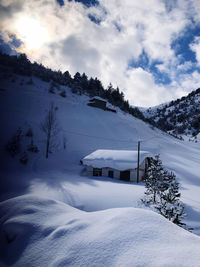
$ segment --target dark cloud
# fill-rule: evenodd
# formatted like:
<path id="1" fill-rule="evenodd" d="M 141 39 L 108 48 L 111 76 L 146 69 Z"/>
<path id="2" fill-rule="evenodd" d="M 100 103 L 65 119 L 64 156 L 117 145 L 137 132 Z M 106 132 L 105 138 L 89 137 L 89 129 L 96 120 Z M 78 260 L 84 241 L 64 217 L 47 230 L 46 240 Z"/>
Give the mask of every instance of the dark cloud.
<path id="1" fill-rule="evenodd" d="M 22 45 L 22 41 L 17 38 L 14 34 L 9 34 L 10 41 L 9 42 L 14 48 L 18 48 Z"/>
<path id="2" fill-rule="evenodd" d="M 76 66 L 76 68 L 71 71 L 75 72 L 75 70 L 79 71 L 80 72 L 84 72 L 89 73 L 94 75 L 98 75 L 98 64 L 100 60 L 100 56 L 98 52 L 95 48 L 87 46 L 88 47 L 85 46 L 83 41 L 74 36 L 70 36 L 62 42 L 61 54 L 63 55 L 63 59 L 70 65 L 72 66 Z"/>
<path id="3" fill-rule="evenodd" d="M 23 1 L 16 1 L 16 2 L 14 1 L 7 5 L 3 4 L 4 3 L 0 0 L 0 17 L 2 22 L 5 19 L 11 18 L 13 15 L 19 12 L 23 9 Z"/>
<path id="4" fill-rule="evenodd" d="M 4 42 L 4 41 L 0 36 L 0 51 L 3 53 L 11 55 L 15 55 L 18 54 L 14 49 L 13 50 L 9 43 Z"/>
<path id="5" fill-rule="evenodd" d="M 1 52 L 6 54 L 13 55 L 20 54 L 15 50 L 18 48 L 22 45 L 22 43 L 19 39 L 18 40 L 14 34 L 7 34 L 7 36 L 8 42 L 7 40 L 6 42 L 4 37 L 0 32 L 0 50 Z"/>

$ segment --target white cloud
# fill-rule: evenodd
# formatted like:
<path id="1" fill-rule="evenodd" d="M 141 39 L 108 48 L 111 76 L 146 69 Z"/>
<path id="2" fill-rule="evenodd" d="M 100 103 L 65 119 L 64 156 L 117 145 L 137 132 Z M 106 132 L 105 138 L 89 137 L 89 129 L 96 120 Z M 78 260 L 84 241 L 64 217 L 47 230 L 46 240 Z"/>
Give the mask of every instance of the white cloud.
<path id="1" fill-rule="evenodd" d="M 178 70 L 185 71 L 189 70 L 190 69 L 196 65 L 192 62 L 190 61 L 185 61 L 184 63 L 177 66 L 178 68 Z"/>
<path id="2" fill-rule="evenodd" d="M 1 24 L 2 29 L 12 32 L 17 32 L 16 25 L 18 20 L 24 16 L 27 16 L 38 21 L 48 32 L 48 40 L 38 49 L 28 49 L 26 42 L 21 36 L 24 46 L 22 47 L 30 59 L 38 61 L 54 69 L 69 70 L 73 76 L 77 71 L 84 72 L 89 76 L 96 76 L 101 79 L 104 85 L 108 85 L 111 81 L 114 86 L 118 86 L 124 91 L 126 96 L 131 104 L 143 106 L 155 105 L 175 97 L 176 93 L 180 85 L 176 82 L 177 89 L 173 84 L 173 91 L 169 86 L 165 88 L 161 85 L 156 84 L 152 73 L 145 71 L 140 68 L 130 69 L 128 65 L 131 60 L 137 60 L 144 50 L 150 61 L 156 60 L 162 62 L 159 66 L 160 70 L 166 72 L 172 77 L 176 78 L 176 70 L 179 60 L 175 57 L 174 52 L 171 46 L 172 41 L 180 34 L 190 22 L 189 17 L 195 12 L 194 7 L 199 3 L 194 0 L 189 0 L 192 8 L 188 8 L 187 0 L 172 1 L 171 4 L 167 1 L 157 0 L 142 0 L 138 1 L 126 0 L 99 0 L 100 5 L 88 8 L 84 7 L 81 3 L 65 1 L 65 5 L 61 8 L 55 1 L 49 0 L 38 1 L 8 0 L 10 1 L 0 0 L 2 17 Z M 88 18 L 89 13 L 101 20 L 100 24 L 96 24 Z M 193 48 L 197 54 L 197 48 L 193 46 Z M 196 21 L 198 20 L 195 14 Z"/>
<path id="3" fill-rule="evenodd" d="M 196 60 L 197 60 L 199 67 L 200 65 L 200 36 L 196 37 L 195 37 L 194 41 L 191 45 L 190 43 L 190 48 L 194 53 L 195 51 L 196 56 Z"/>
<path id="4" fill-rule="evenodd" d="M 184 94 L 184 95 L 190 92 L 191 91 L 196 89 L 200 87 L 200 73 L 197 71 L 193 71 L 192 73 L 188 74 L 184 74 L 180 75 L 179 80 L 174 82 L 172 87 L 174 87 L 179 95 L 179 97 Z"/>
<path id="5" fill-rule="evenodd" d="M 171 96 L 170 91 L 165 88 L 161 85 L 156 85 L 152 74 L 146 71 L 141 68 L 136 68 L 138 69 L 132 69 L 128 71 L 127 72 L 126 87 L 129 88 L 125 91 L 125 95 L 127 99 L 130 99 L 131 104 L 142 103 L 143 106 L 154 106 L 162 102 L 164 98 L 166 102 L 167 101 L 171 100 Z"/>

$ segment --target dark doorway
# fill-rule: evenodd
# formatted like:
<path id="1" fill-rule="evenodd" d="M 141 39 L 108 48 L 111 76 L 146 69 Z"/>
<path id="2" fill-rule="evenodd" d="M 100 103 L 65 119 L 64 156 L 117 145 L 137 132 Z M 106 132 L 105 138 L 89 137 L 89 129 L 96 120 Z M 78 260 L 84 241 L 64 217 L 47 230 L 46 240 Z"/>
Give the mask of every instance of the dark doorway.
<path id="1" fill-rule="evenodd" d="M 130 171 L 121 171 L 120 174 L 120 180 L 130 181 Z"/>
<path id="2" fill-rule="evenodd" d="M 115 173 L 111 170 L 109 171 L 108 172 L 108 177 L 113 178 L 114 174 Z"/>
<path id="3" fill-rule="evenodd" d="M 93 176 L 102 176 L 102 169 L 98 168 L 93 168 Z"/>

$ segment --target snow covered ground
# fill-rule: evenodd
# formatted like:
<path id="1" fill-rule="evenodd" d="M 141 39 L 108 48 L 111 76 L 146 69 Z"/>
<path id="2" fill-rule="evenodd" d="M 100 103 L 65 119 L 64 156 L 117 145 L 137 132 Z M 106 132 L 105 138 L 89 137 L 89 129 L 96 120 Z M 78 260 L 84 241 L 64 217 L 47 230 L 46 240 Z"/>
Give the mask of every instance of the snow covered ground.
<path id="1" fill-rule="evenodd" d="M 200 238 L 176 226 L 172 223 L 167 221 L 162 217 L 154 212 L 135 208 L 121 208 L 111 209 L 95 212 L 84 212 L 63 203 L 51 199 L 47 199 L 30 195 L 16 197 L 1 204 L 1 217 L 0 221 L 3 226 L 1 230 L 0 235 L 2 242 L 1 246 L 2 262 L 8 266 L 12 265 L 19 266 L 196 266 L 200 259 Z"/>
<path id="2" fill-rule="evenodd" d="M 32 266 L 160 266 L 198 266 L 200 259 L 200 237 L 184 230 L 166 220 L 158 214 L 141 208 L 140 201 L 144 191 L 144 185 L 124 182 L 103 177 L 99 178 L 87 177 L 84 171 L 84 167 L 80 165 L 80 159 L 98 149 L 136 150 L 138 140 L 142 140 L 141 145 L 142 150 L 160 154 L 164 164 L 169 169 L 174 171 L 181 186 L 182 199 L 188 215 L 184 220 L 187 225 L 194 228 L 193 233 L 200 235 L 200 169 L 199 144 L 175 139 L 135 118 L 118 110 L 117 114 L 87 106 L 88 97 L 74 95 L 66 88 L 67 98 L 62 98 L 58 92 L 51 95 L 48 91 L 50 85 L 34 77 L 32 86 L 27 84 L 28 78 L 16 75 L 14 84 L 12 80 L 13 76 L 1 81 L 0 100 L 1 127 L 0 136 L 0 150 L 1 164 L 0 169 L 1 231 L 1 265 Z M 5 144 L 20 126 L 25 132 L 30 125 L 33 129 L 35 142 L 41 151 L 37 154 L 29 154 L 29 160 L 27 165 L 20 164 L 18 158 L 12 158 L 4 151 Z M 60 126 L 60 130 L 55 151 L 50 155 L 49 159 L 45 159 L 44 135 L 40 129 L 40 125 L 51 102 L 58 108 L 57 115 Z M 29 141 L 24 135 L 22 144 L 26 146 Z M 63 148 L 63 140 L 65 136 L 67 141 L 66 149 Z"/>

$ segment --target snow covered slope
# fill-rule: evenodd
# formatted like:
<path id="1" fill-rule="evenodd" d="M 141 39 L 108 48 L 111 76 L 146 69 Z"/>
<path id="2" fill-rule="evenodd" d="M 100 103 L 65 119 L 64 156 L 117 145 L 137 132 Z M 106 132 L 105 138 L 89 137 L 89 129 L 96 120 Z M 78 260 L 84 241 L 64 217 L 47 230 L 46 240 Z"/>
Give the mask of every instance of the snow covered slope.
<path id="1" fill-rule="evenodd" d="M 0 249 L 2 256 L 2 263 L 8 266 L 108 266 L 193 266 L 197 266 L 200 260 L 200 237 L 194 235 L 178 227 L 157 214 L 151 211 L 133 208 L 121 208 L 111 209 L 95 212 L 83 212 L 63 203 L 56 201 L 30 195 L 19 197 L 0 203 L 0 222 L 1 226 L 0 235 L 2 241 Z"/>
<path id="2" fill-rule="evenodd" d="M 50 84 L 33 77 L 33 84 L 29 83 L 30 78 L 7 72 L 1 76 L 0 104 L 1 123 L 0 140 L 0 156 L 1 160 L 0 169 L 0 201 L 9 200 L 1 204 L 4 220 L 1 221 L 3 229 L 8 222 L 15 225 L 7 230 L 20 229 L 20 224 L 27 225 L 26 232 L 22 226 L 22 239 L 27 241 L 21 246 L 17 239 L 13 242 L 6 241 L 2 244 L 4 251 L 1 261 L 5 264 L 9 264 L 8 257 L 18 245 L 21 249 L 18 255 L 11 257 L 12 264 L 25 266 L 31 259 L 33 255 L 32 251 L 42 250 L 40 259 L 33 258 L 33 266 L 38 266 L 38 261 L 44 262 L 48 257 L 50 265 L 54 263 L 48 254 L 57 254 L 62 253 L 56 259 L 55 266 L 66 266 L 63 255 L 67 252 L 66 263 L 79 267 L 82 256 L 75 261 L 74 255 L 78 253 L 78 242 L 79 230 L 69 231 L 70 235 L 58 234 L 56 238 L 52 241 L 49 233 L 43 239 L 43 230 L 50 222 L 49 217 L 54 221 L 56 214 L 60 212 L 59 223 L 55 222 L 52 232 L 76 216 L 82 221 L 86 220 L 86 226 L 89 232 L 85 229 L 79 240 L 81 250 L 85 245 L 87 249 L 81 253 L 91 253 L 90 258 L 92 263 L 92 246 L 97 250 L 103 249 L 95 242 L 98 238 L 98 229 L 103 231 L 98 240 L 105 240 L 103 253 L 113 255 L 112 244 L 124 239 L 124 257 L 117 251 L 110 266 L 120 265 L 125 257 L 131 261 L 133 251 L 139 255 L 134 262 L 142 265 L 144 238 L 142 242 L 134 243 L 144 230 L 146 234 L 145 226 L 149 225 L 148 231 L 153 230 L 154 236 L 149 232 L 147 239 L 150 243 L 145 249 L 145 255 L 149 256 L 143 260 L 149 260 L 149 266 L 163 265 L 155 256 L 160 238 L 162 242 L 162 260 L 168 262 L 167 266 L 175 262 L 165 252 L 173 243 L 178 245 L 178 237 L 183 245 L 174 251 L 178 265 L 183 265 L 188 262 L 182 252 L 178 257 L 178 250 L 185 251 L 185 256 L 192 252 L 192 247 L 196 247 L 192 263 L 199 262 L 199 258 L 195 253 L 199 251 L 199 238 L 171 224 L 159 215 L 145 211 L 139 211 L 133 208 L 118 210 L 111 208 L 128 207 L 138 207 L 145 188 L 142 183 L 137 185 L 102 177 L 100 178 L 86 177 L 84 173 L 84 167 L 80 165 L 80 159 L 98 149 L 136 150 L 138 140 L 142 140 L 141 145 L 142 150 L 160 154 L 165 166 L 176 173 L 177 178 L 181 185 L 182 198 L 188 215 L 185 220 L 188 226 L 194 227 L 194 233 L 200 234 L 199 222 L 200 218 L 200 173 L 199 143 L 183 142 L 172 137 L 119 110 L 115 113 L 87 106 L 89 97 L 72 94 L 70 88 L 60 87 L 66 90 L 67 98 L 60 97 L 59 90 L 55 88 L 55 94 L 49 94 Z M 56 105 L 60 132 L 56 140 L 56 146 L 50 155 L 49 159 L 45 159 L 45 139 L 40 127 L 41 122 L 44 118 L 47 110 L 52 102 Z M 24 134 L 22 138 L 20 154 L 13 158 L 5 151 L 5 145 L 18 128 L 22 128 Z M 19 164 L 19 158 L 31 140 L 25 135 L 30 126 L 33 130 L 34 143 L 38 146 L 40 153 L 27 152 L 29 159 L 27 165 Z M 124 231 L 117 236 L 115 228 L 130 230 L 131 240 Z M 132 225 L 132 216 L 141 226 L 139 233 Z M 98 220 L 105 224 L 105 229 L 95 228 Z M 49 202 L 44 200 L 45 212 L 41 211 L 44 201 L 36 200 L 42 197 L 52 200 Z M 160 224 L 164 232 L 156 234 L 156 227 Z M 35 212 L 28 214 L 31 209 L 21 202 L 30 204 Z M 109 223 L 111 215 L 115 219 L 115 224 Z M 61 244 L 67 243 L 68 237 L 70 241 L 66 248 Z M 75 207 L 84 211 L 75 210 L 66 205 Z M 86 216 L 91 216 L 91 223 L 87 221 Z M 66 150 L 63 145 L 64 136 L 66 140 Z M 142 217 L 146 218 L 146 224 L 142 224 Z M 12 198 L 22 195 L 28 195 L 21 198 Z M 153 229 L 154 218 L 157 226 Z M 112 209 L 108 211 L 95 212 L 106 209 Z M 54 207 L 50 204 L 59 201 Z M 29 216 L 33 223 L 27 222 Z M 18 226 L 14 224 L 19 217 Z M 109 260 L 105 257 L 105 262 L 109 264 Z M 89 235 L 93 235 L 93 239 L 89 239 Z M 74 253 L 72 244 L 76 247 Z M 112 235 L 111 239 L 104 239 Z M 93 213 L 85 213 L 86 210 Z M 64 227 L 64 233 L 68 231 Z M 167 239 L 164 243 L 164 235 Z M 128 261 L 127 266 L 132 265 Z M 70 209 L 70 214 L 66 211 Z"/>
<path id="3" fill-rule="evenodd" d="M 198 89 L 181 98 L 171 102 L 154 107 L 149 108 L 141 111 L 145 117 L 149 119 L 155 123 L 157 127 L 163 130 L 171 133 L 176 136 L 183 136 L 184 138 L 197 141 L 200 130 L 200 117 L 199 113 L 200 109 L 200 87 Z M 185 137 L 188 136 L 188 138 Z"/>

